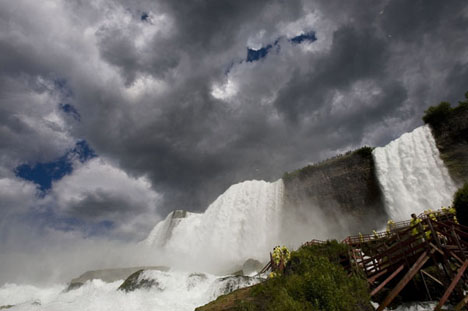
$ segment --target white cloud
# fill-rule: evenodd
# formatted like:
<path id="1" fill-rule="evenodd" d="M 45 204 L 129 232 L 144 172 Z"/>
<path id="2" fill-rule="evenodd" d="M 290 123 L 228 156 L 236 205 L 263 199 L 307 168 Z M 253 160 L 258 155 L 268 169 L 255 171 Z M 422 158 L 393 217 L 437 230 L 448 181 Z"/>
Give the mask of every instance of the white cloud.
<path id="1" fill-rule="evenodd" d="M 7 88 L 0 98 L 2 104 L 0 108 L 1 119 L 0 132 L 0 149 L 2 153 L 0 157 L 0 165 L 12 169 L 23 162 L 32 161 L 49 161 L 64 154 L 66 149 L 71 148 L 74 144 L 74 140 L 70 134 L 68 124 L 63 120 L 64 115 L 59 109 L 60 97 L 60 92 L 55 89 L 51 82 L 39 77 L 32 79 L 24 77 L 19 79 L 4 78 L 2 82 Z"/>
<path id="2" fill-rule="evenodd" d="M 19 214 L 23 213 L 35 205 L 36 201 L 36 189 L 35 185 L 29 182 L 25 181 L 12 177 L 8 178 L 0 178 L 0 217 L 3 221 L 7 219 L 7 215 Z"/>
<path id="3" fill-rule="evenodd" d="M 157 213 L 158 204 L 161 200 L 161 196 L 152 189 L 150 181 L 144 177 L 137 178 L 130 176 L 120 169 L 99 158 L 95 158 L 83 164 L 75 163 L 74 171 L 53 184 L 53 189 L 48 198 L 56 204 L 59 213 L 81 219 L 87 222 L 96 223 L 103 221 L 111 221 L 116 225 L 115 232 L 129 236 L 133 238 L 146 235 L 146 231 L 161 219 Z"/>
<path id="4" fill-rule="evenodd" d="M 235 82 L 231 79 L 228 78 L 226 82 L 225 83 L 220 85 L 216 84 L 213 87 L 211 92 L 212 96 L 218 99 L 225 100 L 231 98 L 236 95 L 238 91 L 238 87 Z"/>

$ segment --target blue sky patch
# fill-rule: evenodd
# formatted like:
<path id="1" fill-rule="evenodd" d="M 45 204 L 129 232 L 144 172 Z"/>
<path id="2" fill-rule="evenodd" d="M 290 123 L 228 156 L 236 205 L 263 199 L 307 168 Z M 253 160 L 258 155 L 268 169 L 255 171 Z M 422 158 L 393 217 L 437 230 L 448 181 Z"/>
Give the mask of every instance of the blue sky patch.
<path id="1" fill-rule="evenodd" d="M 145 22 L 149 20 L 149 14 L 147 12 L 143 12 L 140 18 L 141 18 L 141 21 L 145 21 Z"/>
<path id="2" fill-rule="evenodd" d="M 51 188 L 53 181 L 59 180 L 73 171 L 72 159 L 77 158 L 83 163 L 97 156 L 95 152 L 90 147 L 85 140 L 81 140 L 76 143 L 74 148 L 56 160 L 49 162 L 30 164 L 23 164 L 15 168 L 15 175 L 26 180 L 34 182 L 43 193 Z"/>
<path id="3" fill-rule="evenodd" d="M 279 49 L 279 40 L 281 39 L 277 39 L 273 44 L 268 44 L 268 45 L 257 50 L 249 48 L 247 48 L 247 54 L 246 61 L 248 62 L 252 62 L 257 61 L 262 58 L 266 57 L 267 55 L 274 46 L 277 46 Z M 317 40 L 315 32 L 311 31 L 312 32 L 303 33 L 288 40 L 292 43 L 295 44 L 300 44 L 305 41 L 313 42 Z"/>
<path id="4" fill-rule="evenodd" d="M 69 104 L 60 104 L 60 106 L 61 110 L 67 114 L 68 114 L 74 118 L 75 120 L 80 121 L 81 117 L 77 110 L 76 111 L 75 107 Z"/>
<path id="5" fill-rule="evenodd" d="M 253 62 L 265 57 L 267 57 L 266 56 L 271 48 L 272 48 L 272 45 L 271 44 L 256 50 L 248 48 L 247 51 L 247 62 Z"/>
<path id="6" fill-rule="evenodd" d="M 85 140 L 81 140 L 76 143 L 75 148 L 70 152 L 78 156 L 81 163 L 83 163 L 95 157 L 97 157 L 97 155 L 95 152 L 88 144 Z"/>
<path id="7" fill-rule="evenodd" d="M 303 42 L 304 41 L 308 41 L 313 42 L 317 40 L 315 32 L 307 32 L 309 33 L 304 33 L 295 37 L 291 38 L 290 40 L 292 43 L 299 44 Z"/>
<path id="8" fill-rule="evenodd" d="M 51 188 L 52 181 L 61 179 L 64 176 L 71 173 L 73 169 L 72 164 L 69 160 L 67 154 L 54 161 L 45 163 L 37 163 L 33 165 L 25 164 L 19 166 L 14 170 L 17 176 L 26 180 L 36 183 L 41 191 L 45 191 Z"/>
<path id="9" fill-rule="evenodd" d="M 269 44 L 265 47 L 263 47 L 257 50 L 253 49 L 247 48 L 247 57 L 246 61 L 249 62 L 257 61 L 262 58 L 266 57 L 266 56 L 270 51 L 273 47 L 277 47 L 279 50 L 279 40 L 281 39 L 277 39 L 273 44 Z"/>

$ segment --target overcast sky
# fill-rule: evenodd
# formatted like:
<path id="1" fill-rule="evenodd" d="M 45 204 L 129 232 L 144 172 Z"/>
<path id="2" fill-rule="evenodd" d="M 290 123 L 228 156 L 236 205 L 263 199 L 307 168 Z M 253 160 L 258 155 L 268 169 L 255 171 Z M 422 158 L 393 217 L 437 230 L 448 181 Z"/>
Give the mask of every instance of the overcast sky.
<path id="1" fill-rule="evenodd" d="M 276 180 L 285 172 L 363 145 L 380 146 L 422 124 L 421 117 L 427 107 L 445 100 L 456 103 L 468 89 L 468 6 L 466 1 L 414 0 L 309 1 L 173 0 L 130 1 L 122 0 L 0 0 L 0 245 L 13 247 L 28 228 L 35 236 L 52 232 L 74 232 L 87 237 L 101 235 L 119 239 L 140 239 L 145 237 L 156 222 L 173 209 L 201 211 L 230 185 L 248 179 Z"/>

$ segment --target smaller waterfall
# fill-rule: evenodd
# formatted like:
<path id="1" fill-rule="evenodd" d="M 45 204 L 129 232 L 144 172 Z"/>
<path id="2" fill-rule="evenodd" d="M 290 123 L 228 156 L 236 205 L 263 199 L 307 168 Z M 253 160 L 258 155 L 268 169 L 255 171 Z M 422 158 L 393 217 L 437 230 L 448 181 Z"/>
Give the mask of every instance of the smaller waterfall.
<path id="1" fill-rule="evenodd" d="M 171 213 L 166 219 L 158 224 L 143 243 L 149 246 L 162 247 L 165 254 L 172 258 L 190 260 L 192 264 L 200 261 L 213 264 L 222 263 L 231 267 L 235 264 L 242 264 L 247 258 L 255 258 L 261 260 L 267 259 L 269 252 L 278 242 L 278 238 L 280 227 L 280 216 L 283 204 L 283 182 L 281 179 L 273 183 L 262 181 L 247 181 L 233 185 L 215 200 L 203 214 L 190 213 L 184 217 L 175 218 Z"/>
<path id="2" fill-rule="evenodd" d="M 399 221 L 408 219 L 412 213 L 418 214 L 428 209 L 439 209 L 443 206 L 451 205 L 453 193 L 457 190 L 455 185 L 442 161 L 434 139 L 428 126 L 422 126 L 409 133 L 405 134 L 383 147 L 377 148 L 373 151 L 377 177 L 384 195 L 387 212 L 392 220 Z"/>
<path id="3" fill-rule="evenodd" d="M 155 226 L 146 239 L 142 242 L 148 246 L 153 245 L 151 246 L 161 247 L 165 245 L 170 238 L 175 227 L 179 224 L 182 219 L 189 217 L 194 214 L 183 210 L 175 210 L 170 213 L 163 221 L 161 221 Z"/>

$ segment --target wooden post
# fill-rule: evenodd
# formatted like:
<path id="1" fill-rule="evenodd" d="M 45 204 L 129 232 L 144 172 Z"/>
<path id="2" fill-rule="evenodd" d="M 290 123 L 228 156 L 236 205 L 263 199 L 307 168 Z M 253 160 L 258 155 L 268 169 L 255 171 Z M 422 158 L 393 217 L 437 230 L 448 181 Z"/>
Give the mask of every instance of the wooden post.
<path id="1" fill-rule="evenodd" d="M 451 272 L 447 267 L 447 256 L 444 251 L 443 253 L 442 256 L 442 265 L 444 272 L 449 280 L 451 277 Z M 440 249 L 439 251 L 444 249 L 441 243 L 436 230 L 434 230 L 432 223 L 431 221 L 430 226 L 434 235 L 438 238 L 435 239 L 437 245 Z M 437 263 L 434 258 L 434 262 L 437 266 Z M 437 226 L 437 223 L 436 224 Z"/>
<path id="2" fill-rule="evenodd" d="M 452 226 L 451 229 L 452 234 L 460 251 L 461 255 L 463 259 L 463 260 L 467 260 L 467 258 L 465 254 L 464 255 L 464 250 L 461 245 L 457 235 L 454 229 L 454 226 Z"/>
<path id="3" fill-rule="evenodd" d="M 457 311 L 461 311 L 464 306 L 468 304 L 468 296 L 467 296 L 463 298 L 462 301 L 455 306 L 454 310 Z"/>
<path id="4" fill-rule="evenodd" d="M 406 264 L 408 268 L 410 267 L 409 264 L 406 252 L 404 252 L 405 260 Z M 397 235 L 398 243 L 401 243 L 401 238 L 399 232 L 397 232 Z M 412 249 L 411 242 L 410 244 L 410 248 Z"/>
<path id="5" fill-rule="evenodd" d="M 441 286 L 444 287 L 444 284 L 439 280 L 427 272 L 425 270 L 421 269 L 421 272 L 430 278 Z"/>
<path id="6" fill-rule="evenodd" d="M 427 285 L 424 275 L 422 272 L 422 268 L 420 271 L 420 275 L 423 281 L 424 286 L 427 294 L 427 299 L 428 297 L 429 301 L 432 301 L 432 296 L 431 298 L 430 292 Z"/>
<path id="7" fill-rule="evenodd" d="M 370 296 L 372 296 L 379 292 L 386 284 L 394 278 L 397 274 L 403 270 L 404 266 L 403 264 L 396 270 L 386 279 L 376 288 L 371 292 Z"/>
<path id="8" fill-rule="evenodd" d="M 466 260 L 463 265 L 458 271 L 457 275 L 454 278 L 441 299 L 435 309 L 435 311 L 437 311 L 441 310 L 441 308 L 445 303 L 454 289 L 457 284 L 468 266 L 468 260 Z"/>
<path id="9" fill-rule="evenodd" d="M 435 241 L 438 248 L 440 249 L 442 248 L 440 240 L 436 231 L 434 228 L 434 227 L 431 220 L 428 223 L 429 227 L 431 231 Z"/>
<path id="10" fill-rule="evenodd" d="M 398 283 L 395 287 L 378 307 L 377 311 L 383 311 L 393 300 L 408 283 L 427 261 L 429 258 L 427 251 L 424 251 L 414 264 L 401 280 Z"/>
<path id="11" fill-rule="evenodd" d="M 383 269 L 385 270 L 381 271 L 373 276 L 367 280 L 370 284 L 374 283 L 377 279 L 378 278 L 383 275 L 387 273 L 388 271 L 388 269 Z"/>

